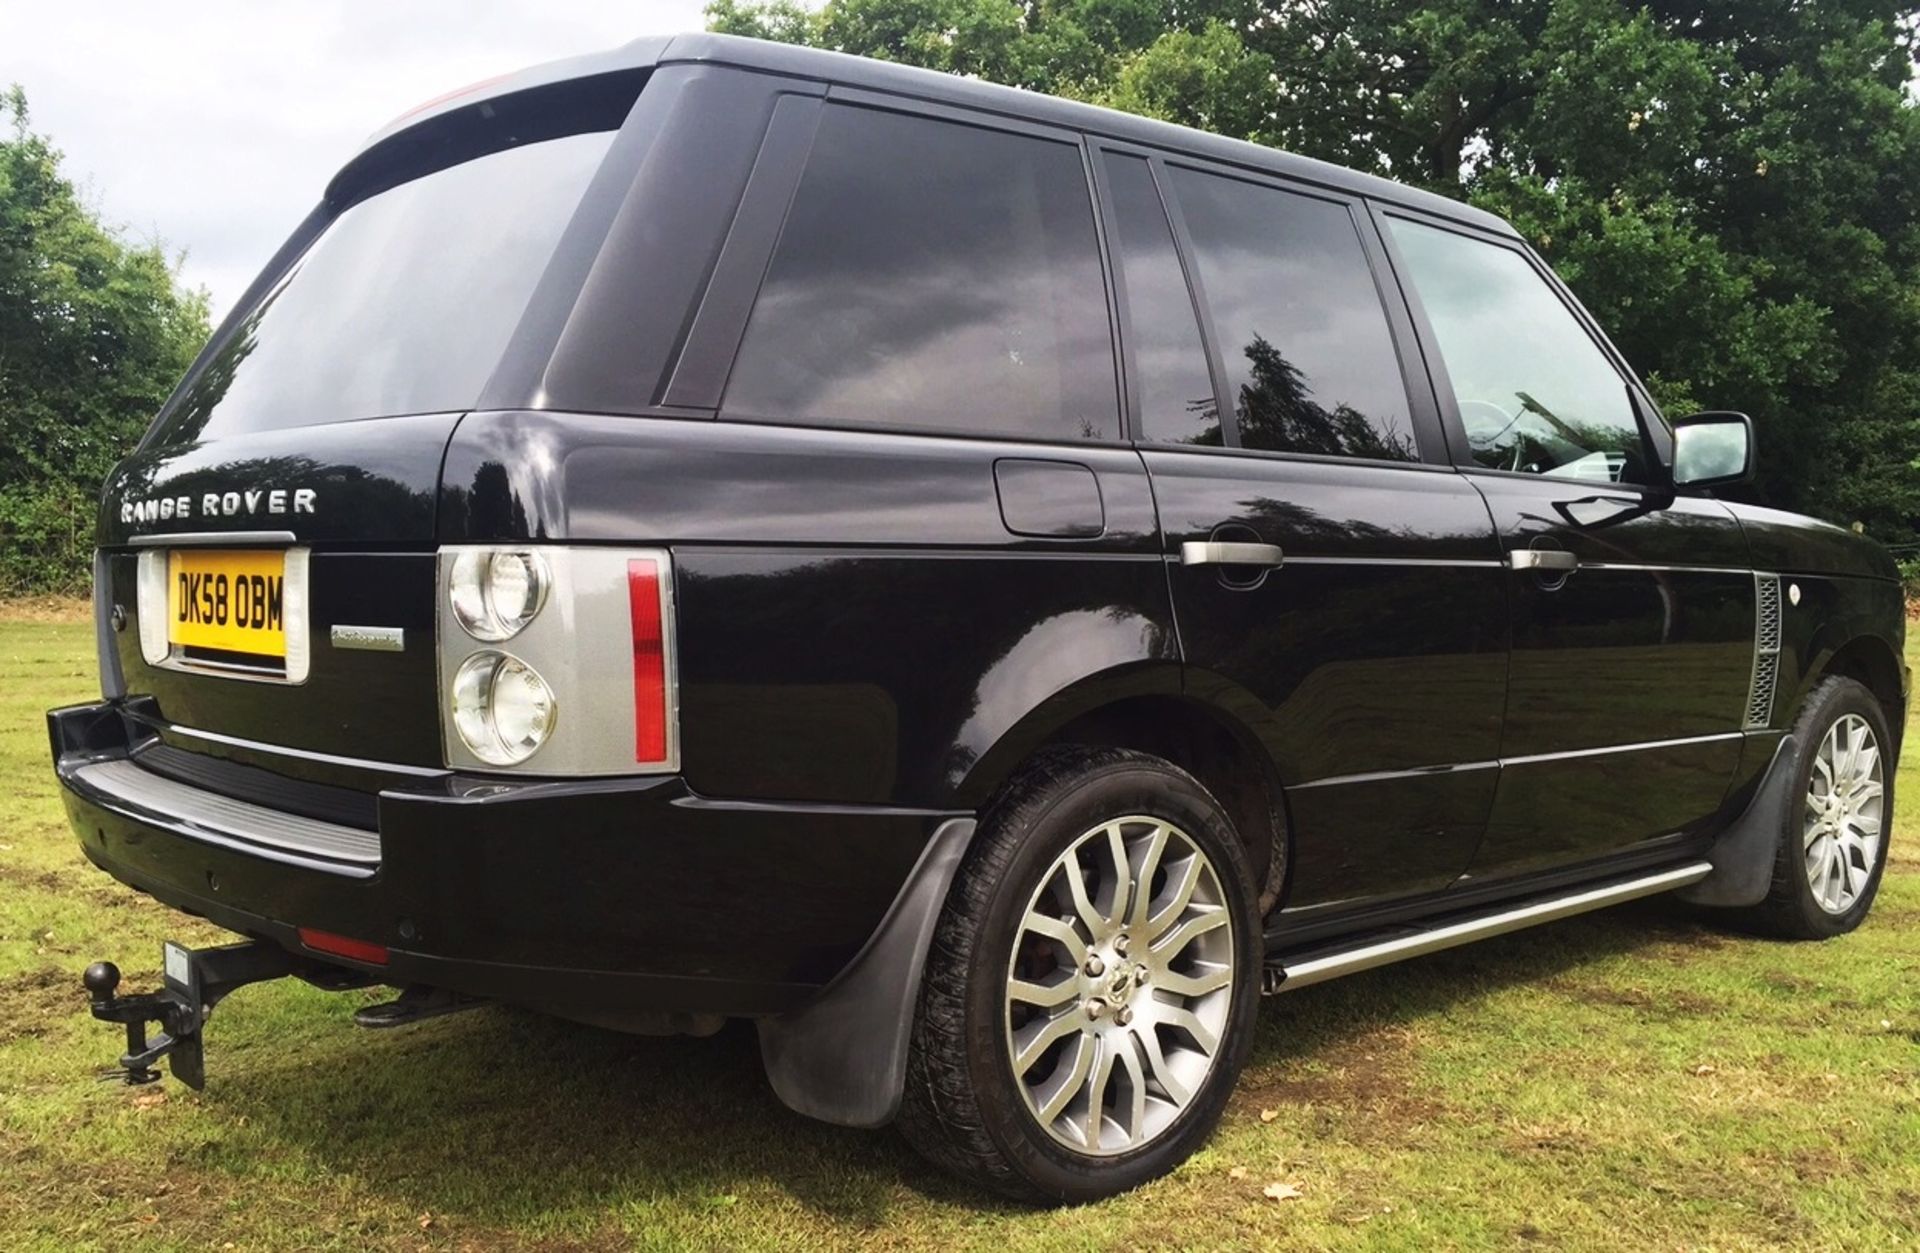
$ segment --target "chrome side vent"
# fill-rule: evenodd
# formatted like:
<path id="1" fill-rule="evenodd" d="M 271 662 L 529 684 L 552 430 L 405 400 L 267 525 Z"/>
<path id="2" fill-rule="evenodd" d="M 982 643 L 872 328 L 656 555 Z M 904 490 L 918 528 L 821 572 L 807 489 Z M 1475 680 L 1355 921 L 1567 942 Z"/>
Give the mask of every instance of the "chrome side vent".
<path id="1" fill-rule="evenodd" d="M 1782 633 L 1781 582 L 1776 574 L 1755 574 L 1756 609 L 1755 654 L 1744 726 L 1746 730 L 1765 730 L 1771 724 Z"/>

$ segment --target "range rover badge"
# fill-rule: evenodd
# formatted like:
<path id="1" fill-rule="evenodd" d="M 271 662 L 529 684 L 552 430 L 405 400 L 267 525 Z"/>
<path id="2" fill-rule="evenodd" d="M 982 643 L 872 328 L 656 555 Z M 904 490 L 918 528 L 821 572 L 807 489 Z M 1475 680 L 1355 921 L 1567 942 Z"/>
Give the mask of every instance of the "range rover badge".
<path id="1" fill-rule="evenodd" d="M 334 648 L 397 652 L 404 650 L 404 628 L 373 626 L 333 625 L 330 631 L 330 642 Z"/>

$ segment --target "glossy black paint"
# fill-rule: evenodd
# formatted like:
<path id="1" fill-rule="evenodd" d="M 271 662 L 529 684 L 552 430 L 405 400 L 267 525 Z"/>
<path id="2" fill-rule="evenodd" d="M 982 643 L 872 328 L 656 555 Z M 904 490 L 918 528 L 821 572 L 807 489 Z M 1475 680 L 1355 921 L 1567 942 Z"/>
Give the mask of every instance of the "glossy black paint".
<path id="1" fill-rule="evenodd" d="M 1461 476 L 1445 471 L 1214 453 L 1147 451 L 1170 554 L 1186 541 L 1219 538 L 1278 544 L 1286 564 L 1266 573 L 1168 563 L 1190 692 L 1238 718 L 1264 746 L 1287 790 L 1293 855 L 1288 902 L 1296 910 L 1368 896 L 1438 890 L 1463 871 L 1484 829 L 1492 772 L 1447 769 L 1497 758 L 1508 661 L 1505 583 L 1483 501 Z"/>
<path id="2" fill-rule="evenodd" d="M 85 706 L 56 711 L 50 719 L 69 815 L 90 860 L 163 901 L 244 931 L 273 935 L 306 926 L 390 946 L 396 954 L 387 972 L 481 995 L 508 995 L 558 1006 L 599 978 L 613 981 L 587 1000 L 613 1010 L 636 1002 L 621 995 L 623 979 L 640 1003 L 659 1008 L 767 1013 L 793 1004 L 839 969 L 877 924 L 943 813 L 894 809 L 755 805 L 709 801 L 671 778 L 580 784 L 438 779 L 387 791 L 378 798 L 383 864 L 371 879 L 236 851 L 196 839 L 160 817 L 133 816 L 103 802 L 70 776 L 72 766 L 127 752 L 129 727 L 111 707 Z"/>
<path id="3" fill-rule="evenodd" d="M 101 612 L 134 605 L 135 536 L 282 528 L 313 549 L 313 674 L 298 688 L 147 668 L 134 629 L 104 634 L 111 703 L 54 716 L 55 756 L 87 855 L 125 882 L 233 928 L 286 941 L 301 925 L 391 944 L 394 975 L 576 1013 L 583 1004 L 761 1014 L 793 1007 L 834 976 L 880 923 L 940 821 L 975 814 L 1036 749 L 1079 733 L 1180 745 L 1172 724 L 1217 727 L 1237 756 L 1189 764 L 1229 783 L 1271 780 L 1277 829 L 1246 822 L 1249 842 L 1279 841 L 1287 878 L 1270 934 L 1287 944 L 1698 852 L 1743 804 L 1807 687 L 1836 668 L 1904 703 L 1903 613 L 1890 559 L 1860 537 L 1784 514 L 1661 490 L 1473 471 L 1432 335 L 1377 223 L 1389 208 L 1523 248 L 1508 226 L 1470 208 L 1316 162 L 1045 97 L 800 50 L 697 35 L 529 73 L 424 112 L 377 138 L 273 263 L 289 266 L 354 188 L 405 169 L 409 151 L 492 99 L 579 79 L 644 73 L 644 84 L 472 411 L 319 425 L 138 453 L 116 472 L 103 499 Z M 750 422 L 727 403 L 733 366 L 825 114 L 852 107 L 1020 133 L 1079 151 L 1104 279 L 1079 357 L 1120 373 L 1076 393 L 1100 398 L 1081 438 L 969 436 L 993 424 L 955 412 L 949 434 L 850 428 L 821 411 Z M 436 547 L 490 542 L 669 547 L 674 561 L 682 766 L 676 776 L 579 783 L 466 777 L 443 768 L 434 656 Z M 1244 344 L 1222 344 L 1178 195 L 1155 207 L 1181 165 L 1342 207 L 1368 275 L 1342 287 L 1381 300 L 1366 377 L 1394 419 L 1394 461 L 1236 449 L 1261 384 Z M 370 880 L 238 853 L 76 791 L 70 769 L 90 754 L 151 753 L 152 766 L 257 800 L 377 822 L 388 856 Z M 1770 725 L 1742 729 L 1753 656 L 1754 569 L 1793 586 Z M 312 514 L 123 518 L 127 501 L 311 486 Z M 1183 564 L 1182 544 L 1209 539 L 1278 544 L 1286 560 L 1273 570 Z M 332 650 L 331 624 L 403 626 L 402 654 Z M 1575 552 L 1582 568 L 1561 580 L 1507 568 L 1509 554 L 1538 544 Z M 1672 439 L 1621 362 L 1646 429 L 1652 478 Z M 1310 411 L 1277 358 L 1264 381 L 1290 419 Z M 1216 447 L 1142 441 L 1157 428 L 1209 437 Z M 1129 227 L 1114 212 L 1117 182 L 1135 198 Z M 948 299 L 987 277 L 959 273 Z"/>
<path id="4" fill-rule="evenodd" d="M 1475 877 L 1494 876 L 1582 860 L 1714 822 L 1737 764 L 1753 658 L 1755 591 L 1744 535 L 1727 508 L 1714 501 L 1649 493 L 1629 487 L 1519 474 L 1479 473 L 1468 476 L 1489 504 L 1504 552 L 1556 547 L 1575 554 L 1581 564 L 1574 572 L 1509 571 L 1513 632 L 1499 786 L 1485 842 L 1473 862 Z"/>

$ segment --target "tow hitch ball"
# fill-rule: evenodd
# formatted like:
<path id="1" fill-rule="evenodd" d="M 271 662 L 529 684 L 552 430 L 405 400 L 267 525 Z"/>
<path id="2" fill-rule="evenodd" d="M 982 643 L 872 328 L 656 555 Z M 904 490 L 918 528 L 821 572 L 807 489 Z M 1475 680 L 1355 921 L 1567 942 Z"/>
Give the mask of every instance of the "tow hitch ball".
<path id="1" fill-rule="evenodd" d="M 215 1004 L 238 987 L 295 973 L 293 956 L 276 944 L 253 941 L 197 951 L 169 941 L 163 947 L 163 987 L 152 994 L 117 996 L 122 973 L 112 962 L 94 962 L 82 975 L 94 1018 L 125 1026 L 127 1051 L 119 1060 L 119 1068 L 102 1077 L 140 1086 L 160 1079 L 156 1064 L 165 1057 L 175 1078 L 197 1090 L 206 1084 L 202 1029 Z M 158 1024 L 159 1032 L 149 1041 L 148 1023 Z"/>

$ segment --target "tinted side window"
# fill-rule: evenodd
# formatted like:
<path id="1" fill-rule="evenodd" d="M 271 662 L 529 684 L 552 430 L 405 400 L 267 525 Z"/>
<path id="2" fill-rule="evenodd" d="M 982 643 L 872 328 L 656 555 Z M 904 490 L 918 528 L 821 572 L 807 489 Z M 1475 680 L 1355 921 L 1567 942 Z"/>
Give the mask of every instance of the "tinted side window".
<path id="1" fill-rule="evenodd" d="M 1050 438 L 1109 438 L 1119 429 L 1111 337 L 1091 203 L 1079 149 L 1063 143 L 864 108 L 831 105 L 823 113 L 818 135 L 743 339 L 722 405 L 727 417 L 820 424 L 914 427 Z"/>
<path id="2" fill-rule="evenodd" d="M 1219 416 L 1197 318 L 1166 213 L 1146 159 L 1108 153 L 1105 163 L 1117 229 L 1119 262 L 1126 287 L 1133 368 L 1139 399 L 1137 427 L 1140 438 L 1161 442 L 1214 446 L 1222 444 Z"/>
<path id="3" fill-rule="evenodd" d="M 1645 462 L 1641 433 L 1623 379 L 1548 283 L 1514 250 L 1434 227 L 1389 217 L 1390 228 L 1437 339 L 1475 461 L 1492 468 L 1605 481 L 1642 481 Z"/>
<path id="4" fill-rule="evenodd" d="M 1225 367 L 1242 443 L 1247 448 L 1398 460 L 1417 458 L 1408 403 L 1385 315 L 1352 214 L 1343 204 L 1186 169 L 1173 170 L 1173 184 L 1190 235 Z"/>

